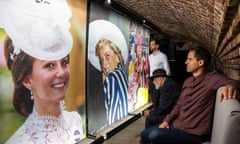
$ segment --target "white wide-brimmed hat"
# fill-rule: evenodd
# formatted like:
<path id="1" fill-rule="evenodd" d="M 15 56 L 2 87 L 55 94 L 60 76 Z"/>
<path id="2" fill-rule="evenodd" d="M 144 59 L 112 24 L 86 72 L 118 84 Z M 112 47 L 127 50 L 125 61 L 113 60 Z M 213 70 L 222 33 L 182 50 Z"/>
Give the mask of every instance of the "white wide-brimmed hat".
<path id="1" fill-rule="evenodd" d="M 107 20 L 100 19 L 98 20 L 92 21 L 89 26 L 88 45 L 88 59 L 93 66 L 100 71 L 101 71 L 101 67 L 100 66 L 98 57 L 95 54 L 96 46 L 97 42 L 101 39 L 106 39 L 110 40 L 115 44 L 118 46 L 121 51 L 125 62 L 126 62 L 128 54 L 128 49 L 125 37 L 124 36 L 120 29 L 115 25 Z"/>
<path id="2" fill-rule="evenodd" d="M 33 57 L 43 60 L 55 60 L 60 59 L 64 57 L 69 54 L 72 48 L 73 41 L 71 33 L 69 31 L 70 26 L 69 19 L 71 18 L 72 14 L 67 4 L 66 0 L 9 0 L 0 0 L 0 6 L 1 12 L 0 27 L 3 28 L 12 40 L 13 41 L 14 49 L 13 55 L 17 55 L 21 50 Z"/>

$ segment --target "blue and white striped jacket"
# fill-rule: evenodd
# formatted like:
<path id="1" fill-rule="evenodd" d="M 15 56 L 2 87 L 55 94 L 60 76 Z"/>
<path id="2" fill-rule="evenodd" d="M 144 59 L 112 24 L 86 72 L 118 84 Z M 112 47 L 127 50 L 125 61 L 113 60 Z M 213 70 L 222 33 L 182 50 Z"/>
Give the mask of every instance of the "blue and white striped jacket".
<path id="1" fill-rule="evenodd" d="M 108 125 L 109 125 L 118 120 L 119 120 L 124 117 L 128 114 L 128 103 L 127 99 L 128 89 L 128 81 L 127 74 L 125 71 L 123 66 L 119 63 L 115 69 L 111 72 L 108 75 L 105 81 L 104 82 L 104 90 L 105 106 L 106 108 Z"/>

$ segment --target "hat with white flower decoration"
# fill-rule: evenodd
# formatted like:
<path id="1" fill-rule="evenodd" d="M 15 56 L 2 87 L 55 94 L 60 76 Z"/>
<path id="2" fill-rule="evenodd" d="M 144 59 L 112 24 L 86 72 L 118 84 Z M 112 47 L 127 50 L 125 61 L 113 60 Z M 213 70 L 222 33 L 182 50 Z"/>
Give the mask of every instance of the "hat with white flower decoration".
<path id="1" fill-rule="evenodd" d="M 12 40 L 14 46 L 14 50 L 11 57 L 13 57 L 18 54 L 22 51 L 31 56 L 38 59 L 45 60 L 55 60 L 60 59 L 68 55 L 71 51 L 73 42 L 71 34 L 69 30 L 70 26 L 69 19 L 71 18 L 72 14 L 67 4 L 66 0 L 9 0 L 1 0 L 0 3 L 1 14 L 0 23 L 0 28 L 3 28 Z"/>

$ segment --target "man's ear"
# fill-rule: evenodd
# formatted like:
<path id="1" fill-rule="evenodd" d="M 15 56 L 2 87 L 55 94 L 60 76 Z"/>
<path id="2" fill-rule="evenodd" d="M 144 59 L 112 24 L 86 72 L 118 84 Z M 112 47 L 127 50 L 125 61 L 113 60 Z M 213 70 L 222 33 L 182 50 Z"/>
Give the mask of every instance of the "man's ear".
<path id="1" fill-rule="evenodd" d="M 31 83 L 29 79 L 29 77 L 27 77 L 23 80 L 23 84 L 27 89 L 31 89 Z"/>
<path id="2" fill-rule="evenodd" d="M 204 60 L 199 60 L 199 66 L 203 66 L 204 64 Z"/>

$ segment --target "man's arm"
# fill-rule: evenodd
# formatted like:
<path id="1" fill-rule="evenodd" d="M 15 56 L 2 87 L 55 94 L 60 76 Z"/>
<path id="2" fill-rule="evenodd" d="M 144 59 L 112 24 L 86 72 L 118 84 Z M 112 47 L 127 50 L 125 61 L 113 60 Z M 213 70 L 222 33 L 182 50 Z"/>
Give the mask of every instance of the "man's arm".
<path id="1" fill-rule="evenodd" d="M 235 86 L 230 85 L 226 85 L 221 87 L 218 89 L 218 94 L 217 96 L 220 102 L 222 102 L 223 99 L 240 99 L 240 97 L 239 88 Z"/>

